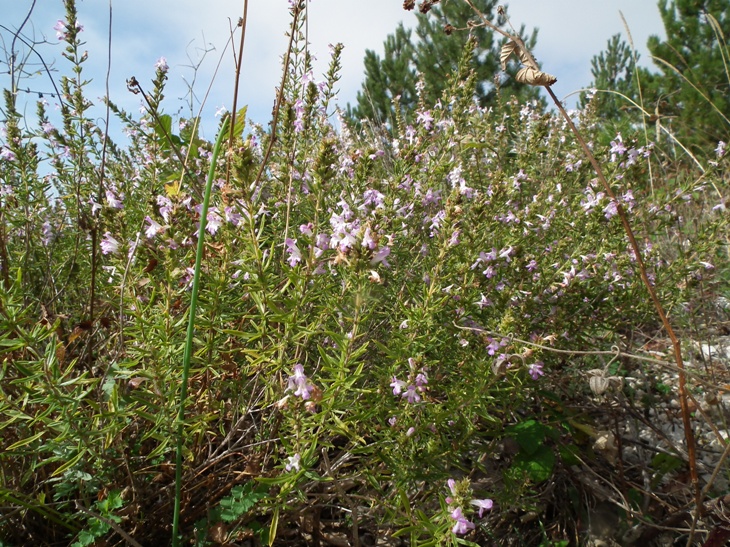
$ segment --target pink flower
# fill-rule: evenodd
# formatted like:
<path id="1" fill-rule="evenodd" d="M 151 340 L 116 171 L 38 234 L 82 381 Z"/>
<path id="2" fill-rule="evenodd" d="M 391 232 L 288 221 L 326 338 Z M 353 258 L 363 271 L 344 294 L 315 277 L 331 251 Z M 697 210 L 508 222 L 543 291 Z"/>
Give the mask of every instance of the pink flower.
<path id="1" fill-rule="evenodd" d="M 302 260 L 302 254 L 300 250 L 296 245 L 297 239 L 287 238 L 285 239 L 286 251 L 290 255 L 287 260 L 292 268 L 295 266 Z"/>
<path id="2" fill-rule="evenodd" d="M 393 375 L 391 384 L 390 385 L 393 389 L 393 394 L 395 395 L 399 395 L 402 393 L 403 389 L 406 385 L 407 384 L 403 381 L 399 380 L 394 376 Z"/>
<path id="3" fill-rule="evenodd" d="M 158 70 L 163 73 L 166 73 L 169 69 L 165 56 L 161 56 L 156 62 L 154 66 L 156 70 Z"/>
<path id="4" fill-rule="evenodd" d="M 493 507 L 493 501 L 490 499 L 474 499 L 470 501 L 470 504 L 475 506 L 479 508 L 479 518 L 482 518 L 484 511 L 490 511 Z"/>
<path id="5" fill-rule="evenodd" d="M 119 243 L 116 239 L 111 236 L 110 232 L 107 231 L 104 235 L 100 243 L 100 247 L 103 254 L 116 254 L 119 249 Z"/>
<path id="6" fill-rule="evenodd" d="M 541 362 L 537 362 L 528 366 L 528 372 L 533 380 L 538 380 L 540 376 L 544 375 L 543 367 L 545 363 Z"/>
<path id="7" fill-rule="evenodd" d="M 300 364 L 296 364 L 293 368 L 294 374 L 289 377 L 286 391 L 294 391 L 294 395 L 303 399 L 306 400 L 310 398 L 311 392 L 314 387 L 304 372 L 303 366 Z"/>
<path id="8" fill-rule="evenodd" d="M 145 233 L 148 239 L 152 239 L 159 234 L 164 232 L 167 228 L 162 226 L 154 220 L 149 216 L 146 216 L 144 220 L 148 223 L 148 227 L 145 229 Z"/>
<path id="9" fill-rule="evenodd" d="M 452 528 L 452 532 L 458 535 L 462 535 L 475 528 L 474 524 L 467 520 L 464 516 L 460 507 L 451 512 L 451 516 L 456 522 Z"/>

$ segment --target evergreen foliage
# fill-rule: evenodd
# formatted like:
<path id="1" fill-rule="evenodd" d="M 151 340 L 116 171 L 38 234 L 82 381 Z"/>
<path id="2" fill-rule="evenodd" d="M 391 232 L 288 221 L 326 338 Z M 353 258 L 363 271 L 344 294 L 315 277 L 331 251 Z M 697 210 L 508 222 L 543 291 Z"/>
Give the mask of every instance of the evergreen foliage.
<path id="1" fill-rule="evenodd" d="M 728 70 L 728 49 L 724 37 L 730 35 L 730 4 L 724 0 L 661 0 L 658 5 L 668 39 L 664 40 L 652 35 L 647 44 L 660 72 L 649 79 L 649 90 L 661 116 L 670 116 L 672 129 L 680 135 L 684 143 L 696 147 L 727 139 L 730 114 L 730 74 Z M 719 29 L 713 29 L 710 16 L 719 23 Z"/>
<path id="2" fill-rule="evenodd" d="M 593 101 L 599 117 L 605 122 L 610 124 L 619 119 L 625 117 L 629 104 L 626 98 L 638 102 L 635 74 L 635 66 L 639 55 L 635 58 L 629 45 L 622 39 L 620 35 L 616 34 L 609 39 L 606 50 L 595 56 L 591 61 L 591 71 L 593 78 L 592 87 L 601 91 Z M 588 101 L 588 96 L 584 93 L 581 98 L 581 106 L 584 107 Z"/>
<path id="3" fill-rule="evenodd" d="M 599 96 L 593 100 L 600 118 L 615 126 L 639 122 L 641 117 L 630 114 L 640 112 L 631 103 L 641 104 L 646 114 L 644 121 L 654 125 L 656 133 L 653 137 L 658 144 L 667 140 L 665 130 L 690 150 L 695 152 L 727 138 L 730 125 L 730 61 L 726 39 L 730 32 L 730 4 L 722 0 L 661 0 L 657 3 L 668 39 L 663 39 L 655 35 L 649 38 L 647 45 L 657 70 L 635 69 L 635 59 L 629 47 L 618 35 L 611 38 L 605 51 L 594 57 L 592 61 L 593 87 L 599 90 Z"/>
<path id="4" fill-rule="evenodd" d="M 382 57 L 370 49 L 365 52 L 365 77 L 355 105 L 348 107 L 348 117 L 353 120 L 369 119 L 392 125 L 397 114 L 408 120 L 418 104 L 417 84 L 420 75 L 424 83 L 424 99 L 427 105 L 434 104 L 442 95 L 452 74 L 456 71 L 463 51 L 470 37 L 476 40 L 477 46 L 472 55 L 472 65 L 476 78 L 475 98 L 481 107 L 493 104 L 498 95 L 516 95 L 525 100 L 538 99 L 538 89 L 517 84 L 514 79 L 500 73 L 499 51 L 503 41 L 497 40 L 492 31 L 482 26 L 471 7 L 465 2 L 445 1 L 434 5 L 427 14 L 416 14 L 415 40 L 412 40 L 412 32 L 401 23 L 386 40 Z M 478 0 L 473 3 L 483 14 L 500 26 L 505 24 L 505 17 L 495 14 L 498 2 L 494 0 Z M 527 37 L 524 26 L 520 30 L 520 35 L 531 50 L 535 46 L 537 35 L 536 29 Z"/>

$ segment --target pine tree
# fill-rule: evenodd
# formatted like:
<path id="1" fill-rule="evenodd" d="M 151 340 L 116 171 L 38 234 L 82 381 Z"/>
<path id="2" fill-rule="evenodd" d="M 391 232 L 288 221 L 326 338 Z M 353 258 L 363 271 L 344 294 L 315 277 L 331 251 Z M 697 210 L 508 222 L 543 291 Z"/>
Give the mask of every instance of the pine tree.
<path id="1" fill-rule="evenodd" d="M 616 36 L 611 39 L 606 50 L 592 59 L 593 88 L 617 91 L 642 104 L 647 116 L 642 117 L 639 110 L 628 101 L 614 94 L 600 93 L 594 100 L 598 115 L 614 128 L 643 121 L 657 129 L 654 138 L 657 143 L 670 142 L 661 129 L 666 129 L 678 140 L 692 151 L 714 147 L 721 140 L 727 141 L 730 131 L 730 52 L 724 39 L 730 36 L 730 3 L 725 0 L 659 0 L 658 6 L 667 37 L 666 41 L 651 35 L 647 44 L 657 70 L 640 69 L 634 71 L 634 60 L 627 44 Z M 641 100 L 637 81 L 641 86 Z"/>
<path id="2" fill-rule="evenodd" d="M 593 78 L 590 87 L 595 88 L 597 95 L 592 100 L 593 106 L 597 111 L 600 118 L 609 123 L 622 119 L 627 111 L 632 111 L 630 100 L 638 103 L 635 69 L 638 54 L 635 59 L 630 46 L 622 39 L 620 35 L 616 34 L 609 39 L 606 50 L 595 56 L 591 61 L 591 71 Z M 581 107 L 585 106 L 589 100 L 584 92 L 581 97 Z"/>
<path id="3" fill-rule="evenodd" d="M 415 109 L 417 101 L 416 86 L 420 75 L 425 82 L 424 94 L 427 104 L 432 104 L 442 95 L 451 75 L 456 69 L 469 36 L 476 38 L 478 46 L 474 52 L 472 64 L 477 83 L 475 98 L 481 106 L 493 104 L 498 94 L 517 95 L 522 99 L 534 99 L 539 97 L 539 89 L 516 83 L 514 79 L 500 74 L 499 51 L 502 42 L 497 41 L 492 31 L 479 25 L 480 21 L 470 6 L 462 0 L 442 0 L 426 14 L 417 14 L 416 38 L 400 24 L 394 33 L 387 37 L 382 58 L 370 49 L 365 54 L 365 79 L 356 100 L 356 106 L 348 106 L 348 116 L 355 121 L 366 118 L 379 122 L 392 124 L 395 118 L 393 101 L 397 96 L 401 113 L 407 120 Z M 498 0 L 475 0 L 474 5 L 492 21 L 501 26 L 506 22 L 501 16 L 494 18 Z M 531 50 L 536 42 L 537 31 L 526 37 L 523 26 L 519 33 Z"/>
<path id="4" fill-rule="evenodd" d="M 720 140 L 727 140 L 730 128 L 730 55 L 725 38 L 730 37 L 730 3 L 726 0 L 660 0 L 658 4 L 667 37 L 665 41 L 656 36 L 650 36 L 647 45 L 661 73 L 649 79 L 649 88 L 658 113 L 668 119 L 669 126 L 687 146 L 697 147 L 715 144 Z M 713 18 L 719 24 L 718 28 L 713 28 Z"/>
<path id="5" fill-rule="evenodd" d="M 381 123 L 392 122 L 394 114 L 392 102 L 394 98 L 400 97 L 399 102 L 402 114 L 414 108 L 417 101 L 416 92 L 417 74 L 413 64 L 416 53 L 411 40 L 411 30 L 406 30 L 401 22 L 396 29 L 395 33 L 388 36 L 384 44 L 384 55 L 382 59 L 372 50 L 366 50 L 364 63 L 366 75 L 366 83 L 357 95 L 357 107 L 349 111 L 350 117 L 354 119 L 367 118 Z"/>

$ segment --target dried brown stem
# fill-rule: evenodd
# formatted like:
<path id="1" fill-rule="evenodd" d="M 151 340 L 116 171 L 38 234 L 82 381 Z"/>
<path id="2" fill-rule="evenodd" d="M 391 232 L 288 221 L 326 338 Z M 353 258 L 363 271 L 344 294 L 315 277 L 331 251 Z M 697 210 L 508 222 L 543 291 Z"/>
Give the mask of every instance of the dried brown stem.
<path id="1" fill-rule="evenodd" d="M 569 126 L 594 169 L 606 193 L 616 205 L 618 214 L 635 256 L 642 281 L 647 289 L 653 304 L 672 343 L 675 359 L 678 369 L 678 382 L 680 405 L 688 455 L 690 474 L 695 494 L 695 499 L 698 511 L 702 511 L 702 493 L 700 489 L 697 468 L 694 434 L 692 428 L 689 411 L 685 369 L 681 352 L 681 344 L 674 331 L 663 307 L 651 282 L 648 277 L 645 265 L 637 242 L 625 211 L 605 177 L 600 165 L 575 125 L 550 87 L 545 88 Z"/>

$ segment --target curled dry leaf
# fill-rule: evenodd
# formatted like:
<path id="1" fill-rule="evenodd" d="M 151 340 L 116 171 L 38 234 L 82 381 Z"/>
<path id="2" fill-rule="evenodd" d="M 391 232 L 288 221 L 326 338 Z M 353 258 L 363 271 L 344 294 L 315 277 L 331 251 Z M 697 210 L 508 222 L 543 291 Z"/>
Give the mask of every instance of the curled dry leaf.
<path id="1" fill-rule="evenodd" d="M 558 79 L 554 76 L 529 67 L 524 67 L 519 70 L 515 77 L 518 82 L 531 85 L 550 86 L 554 84 Z"/>
<path id="2" fill-rule="evenodd" d="M 508 60 L 511 55 L 519 50 L 519 46 L 514 40 L 510 40 L 502 46 L 500 54 L 500 61 L 502 70 L 506 70 L 506 65 Z"/>
<path id="3" fill-rule="evenodd" d="M 510 40 L 502 46 L 500 53 L 500 61 L 502 70 L 506 70 L 506 64 L 512 54 L 517 55 L 524 66 L 518 72 L 515 77 L 517 81 L 524 84 L 533 85 L 550 86 L 554 84 L 558 79 L 554 76 L 540 71 L 536 68 L 529 66 L 534 64 L 527 52 L 514 40 Z"/>
<path id="4" fill-rule="evenodd" d="M 514 40 L 510 40 L 502 46 L 500 53 L 500 61 L 502 70 L 506 70 L 506 64 L 512 54 L 518 56 L 521 63 L 528 66 L 532 64 L 532 60 L 519 44 Z"/>

